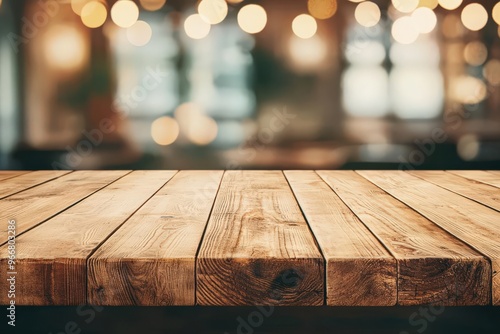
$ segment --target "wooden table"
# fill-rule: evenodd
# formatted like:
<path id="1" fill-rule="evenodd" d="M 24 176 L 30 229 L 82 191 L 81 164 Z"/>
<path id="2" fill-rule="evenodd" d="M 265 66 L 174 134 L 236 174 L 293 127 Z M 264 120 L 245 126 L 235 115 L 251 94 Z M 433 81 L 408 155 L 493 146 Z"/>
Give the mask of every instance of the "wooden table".
<path id="1" fill-rule="evenodd" d="M 73 305 L 85 303 L 103 305 L 300 305 L 375 306 L 432 304 L 441 305 L 500 305 L 500 175 L 498 171 L 228 171 L 36 171 L 32 172 L 0 172 L 0 217 L 2 235 L 0 253 L 0 304 L 7 304 L 8 245 L 7 240 L 8 220 L 16 220 L 16 305 Z"/>

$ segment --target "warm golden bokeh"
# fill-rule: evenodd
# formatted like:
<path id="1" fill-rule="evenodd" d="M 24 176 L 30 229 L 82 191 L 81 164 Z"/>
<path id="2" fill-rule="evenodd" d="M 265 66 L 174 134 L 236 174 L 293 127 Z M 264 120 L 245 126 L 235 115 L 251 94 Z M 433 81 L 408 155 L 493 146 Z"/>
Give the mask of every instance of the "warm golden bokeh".
<path id="1" fill-rule="evenodd" d="M 292 30 L 296 36 L 301 38 L 306 39 L 310 38 L 316 34 L 317 28 L 317 24 L 314 18 L 307 14 L 301 14 L 294 19 L 292 23 Z"/>
<path id="2" fill-rule="evenodd" d="M 399 12 L 404 13 L 410 13 L 417 8 L 419 4 L 419 0 L 392 0 L 392 4 Z"/>
<path id="3" fill-rule="evenodd" d="M 477 41 L 469 42 L 464 49 L 464 58 L 467 63 L 472 66 L 479 66 L 483 64 L 486 60 L 488 56 L 488 52 L 487 48 L 483 42 Z"/>
<path id="4" fill-rule="evenodd" d="M 141 7 L 149 11 L 155 11 L 160 9 L 165 5 L 166 1 L 167 0 L 140 0 Z"/>
<path id="5" fill-rule="evenodd" d="M 492 17 L 495 22 L 499 25 L 500 25 L 500 2 L 498 2 L 494 7 L 492 11 Z"/>
<path id="6" fill-rule="evenodd" d="M 226 17 L 228 13 L 228 6 L 225 0 L 202 0 L 198 6 L 198 12 L 203 19 L 208 23 L 213 24 L 211 25 L 217 24 L 223 21 Z"/>
<path id="7" fill-rule="evenodd" d="M 431 9 L 435 9 L 438 5 L 438 0 L 420 0 L 419 3 L 419 7 L 426 7 Z"/>
<path id="8" fill-rule="evenodd" d="M 398 19 L 393 23 L 392 30 L 392 35 L 395 41 L 402 44 L 410 44 L 416 41 L 419 35 L 419 32 L 410 16 L 405 16 Z"/>
<path id="9" fill-rule="evenodd" d="M 139 9 L 137 5 L 133 1 L 127 0 L 120 0 L 115 3 L 111 9 L 111 18 L 115 24 L 122 28 L 126 28 L 130 27 L 137 22 L 139 15 Z"/>
<path id="10" fill-rule="evenodd" d="M 451 10 L 458 8 L 461 4 L 462 4 L 463 0 L 438 0 L 440 6 L 446 9 Z"/>
<path id="11" fill-rule="evenodd" d="M 488 19 L 488 13 L 482 5 L 478 3 L 473 3 L 466 6 L 463 10 L 461 15 L 461 19 L 464 26 L 470 30 L 475 31 L 480 30 L 486 26 Z"/>
<path id="12" fill-rule="evenodd" d="M 238 23 L 241 29 L 246 32 L 251 34 L 255 34 L 261 32 L 265 27 L 267 23 L 267 14 L 264 8 L 259 5 L 252 4 L 242 7 L 240 10 L 237 17 Z"/>
<path id="13" fill-rule="evenodd" d="M 154 141 L 159 145 L 166 146 L 171 144 L 175 142 L 179 135 L 179 126 L 176 120 L 170 117 L 164 116 L 166 117 L 161 117 L 157 119 L 152 123 L 151 128 L 151 135 Z"/>
<path id="14" fill-rule="evenodd" d="M 412 13 L 411 17 L 413 20 L 416 27 L 418 28 L 419 32 L 423 34 L 432 32 L 435 28 L 437 24 L 437 18 L 435 12 L 430 9 L 426 7 L 419 7 Z"/>
<path id="15" fill-rule="evenodd" d="M 336 14 L 338 7 L 337 0 L 308 0 L 308 9 L 310 14 L 317 19 L 321 19 L 321 20 L 330 18 Z"/>
<path id="16" fill-rule="evenodd" d="M 204 20 L 199 14 L 193 14 L 186 18 L 184 25 L 184 29 L 188 37 L 195 39 L 201 39 L 206 37 L 209 33 L 211 29 L 211 25 Z"/>
<path id="17" fill-rule="evenodd" d="M 97 28 L 101 26 L 105 23 L 108 14 L 107 9 L 105 5 L 98 1 L 90 1 L 82 8 L 81 15 L 81 19 L 84 25 L 90 28 Z"/>
<path id="18" fill-rule="evenodd" d="M 381 15 L 380 9 L 377 4 L 370 1 L 366 1 L 357 5 L 355 12 L 355 18 L 357 22 L 361 25 L 365 27 L 371 27 L 376 25 L 380 21 Z"/>
<path id="19" fill-rule="evenodd" d="M 133 25 L 127 29 L 127 38 L 130 43 L 135 46 L 143 46 L 147 44 L 151 40 L 152 34 L 152 28 L 147 22 L 139 20 Z"/>

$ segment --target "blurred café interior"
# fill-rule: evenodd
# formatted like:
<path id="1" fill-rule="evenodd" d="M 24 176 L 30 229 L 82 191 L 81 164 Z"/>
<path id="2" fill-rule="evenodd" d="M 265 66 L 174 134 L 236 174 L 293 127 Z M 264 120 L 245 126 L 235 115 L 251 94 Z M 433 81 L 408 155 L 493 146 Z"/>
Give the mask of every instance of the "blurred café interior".
<path id="1" fill-rule="evenodd" d="M 390 169 L 498 169 L 500 165 L 500 0 L 259 0 L 0 0 L 0 169 Z"/>

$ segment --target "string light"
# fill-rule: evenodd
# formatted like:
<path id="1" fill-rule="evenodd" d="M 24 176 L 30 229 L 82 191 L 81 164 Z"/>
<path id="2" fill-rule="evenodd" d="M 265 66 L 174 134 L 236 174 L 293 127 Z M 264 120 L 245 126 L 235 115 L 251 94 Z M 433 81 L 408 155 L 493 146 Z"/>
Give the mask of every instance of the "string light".
<path id="1" fill-rule="evenodd" d="M 255 34 L 261 32 L 265 27 L 267 23 L 267 14 L 264 8 L 259 5 L 252 4 L 242 7 L 240 10 L 237 17 L 238 23 L 241 29 L 246 32 L 251 34 Z"/>

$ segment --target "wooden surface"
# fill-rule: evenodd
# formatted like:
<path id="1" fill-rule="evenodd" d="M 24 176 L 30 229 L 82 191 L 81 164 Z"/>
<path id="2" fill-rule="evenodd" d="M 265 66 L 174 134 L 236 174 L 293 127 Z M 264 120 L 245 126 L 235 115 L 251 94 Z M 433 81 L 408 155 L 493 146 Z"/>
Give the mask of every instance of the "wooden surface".
<path id="1" fill-rule="evenodd" d="M 255 304 L 278 305 L 322 305 L 324 301 L 324 261 L 305 220 L 281 171 L 226 171 L 200 248 L 197 260 L 197 300 L 199 305 L 238 305 Z"/>
<path id="2" fill-rule="evenodd" d="M 208 171 L 46 171 L 22 172 L 0 171 L 0 269 L 0 291 L 7 291 L 7 228 L 9 220 L 16 220 L 16 305 L 74 305 L 86 303 L 102 305 L 325 305 L 340 306 L 443 305 L 500 305 L 500 173 L 496 171 Z M 1 293 L 0 304 L 8 304 L 7 293 Z"/>

